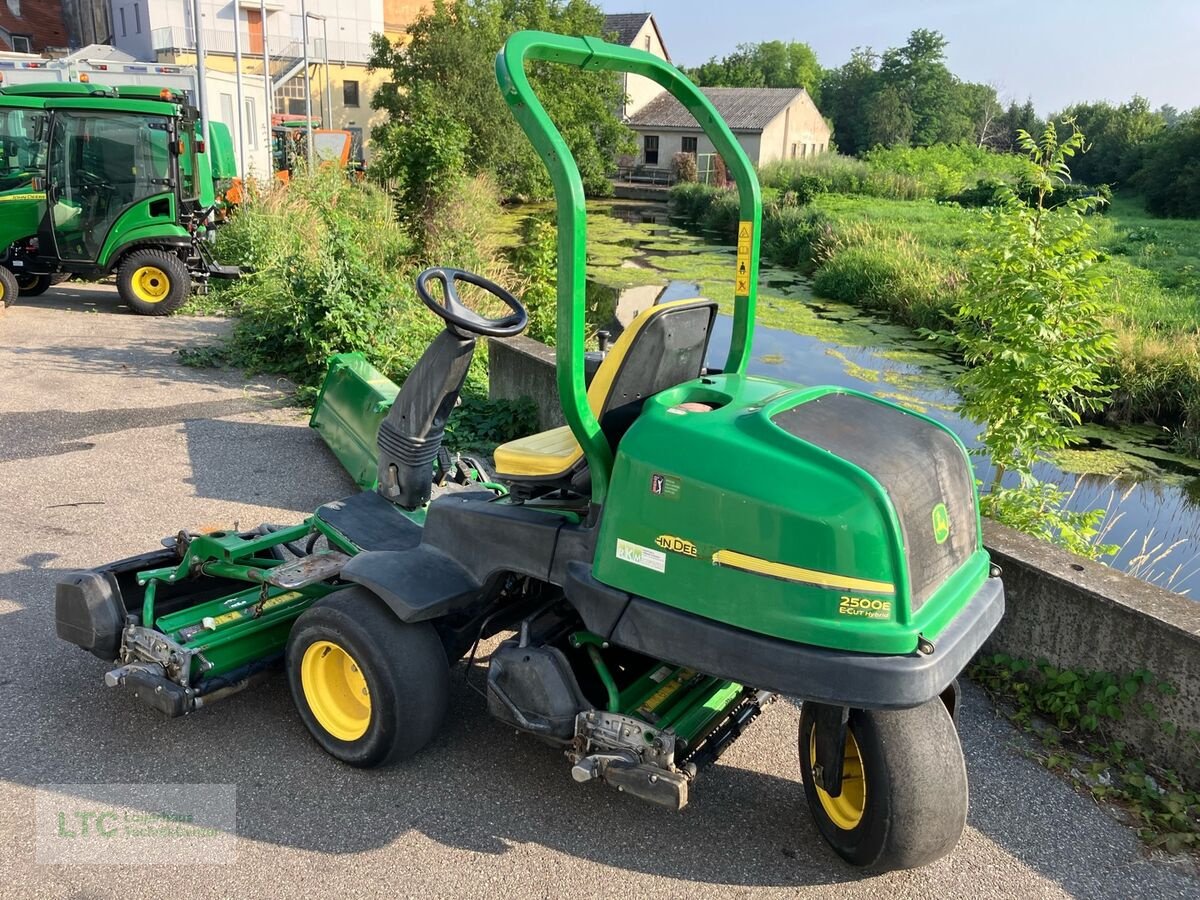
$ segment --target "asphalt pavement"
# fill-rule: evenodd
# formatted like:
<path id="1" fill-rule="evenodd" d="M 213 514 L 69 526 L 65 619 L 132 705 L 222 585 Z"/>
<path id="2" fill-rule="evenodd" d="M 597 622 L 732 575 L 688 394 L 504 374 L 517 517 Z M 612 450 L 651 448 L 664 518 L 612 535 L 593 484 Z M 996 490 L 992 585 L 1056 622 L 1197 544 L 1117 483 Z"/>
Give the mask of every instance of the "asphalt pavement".
<path id="1" fill-rule="evenodd" d="M 959 724 L 970 778 L 971 808 L 967 830 L 953 854 L 921 870 L 866 877 L 842 864 L 817 836 L 804 803 L 798 774 L 795 706 L 776 702 L 695 786 L 690 807 L 675 814 L 595 785 L 576 785 L 561 754 L 498 724 L 454 668 L 451 713 L 440 737 L 418 757 L 393 769 L 359 772 L 319 752 L 296 716 L 282 676 L 184 719 L 169 720 L 102 684 L 105 663 L 54 637 L 53 584 L 63 573 L 154 548 L 181 527 L 296 522 L 319 504 L 355 490 L 298 409 L 285 406 L 289 385 L 236 371 L 181 367 L 176 350 L 216 340 L 229 326 L 219 318 L 139 318 L 121 307 L 112 288 L 67 284 L 0 313 L 0 861 L 0 897 L 581 897 L 701 896 L 1198 898 L 1200 882 L 1192 865 L 1148 855 L 1128 826 L 1028 758 L 1029 742 L 996 713 L 980 690 L 967 684 Z M 159 866 L 39 864 L 35 803 L 40 785 L 65 783 L 236 784 L 236 842 L 230 862 Z"/>

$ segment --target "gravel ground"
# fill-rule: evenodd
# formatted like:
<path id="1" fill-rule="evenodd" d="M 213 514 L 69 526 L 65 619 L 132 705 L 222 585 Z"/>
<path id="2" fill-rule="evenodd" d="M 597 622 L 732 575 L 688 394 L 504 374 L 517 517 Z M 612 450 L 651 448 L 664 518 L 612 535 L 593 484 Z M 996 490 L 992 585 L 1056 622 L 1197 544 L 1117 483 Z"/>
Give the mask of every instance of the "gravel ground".
<path id="1" fill-rule="evenodd" d="M 315 748 L 294 713 L 282 677 L 183 720 L 167 720 L 102 685 L 103 663 L 53 636 L 53 582 L 64 572 L 153 548 L 181 526 L 294 521 L 321 503 L 354 490 L 298 410 L 279 405 L 288 386 L 237 372 L 187 369 L 177 365 L 176 349 L 215 338 L 227 325 L 218 319 L 148 319 L 127 314 L 110 288 L 66 285 L 0 314 L 0 805 L 0 882 L 5 897 L 447 896 L 466 897 L 800 895 L 814 897 L 1200 897 L 1200 883 L 1188 865 L 1146 858 L 1131 830 L 1024 756 L 1028 744 L 967 684 L 960 724 L 973 797 L 967 832 L 952 855 L 922 870 L 867 878 L 841 864 L 818 838 L 804 807 L 797 769 L 795 707 L 777 702 L 698 784 L 688 809 L 675 815 L 594 785 L 575 785 L 560 754 L 495 723 L 455 669 L 451 716 L 441 736 L 420 757 L 396 769 L 363 772 L 341 766 Z M 38 865 L 34 804 L 39 784 L 112 782 L 236 784 L 236 847 L 232 863 L 150 866 Z"/>

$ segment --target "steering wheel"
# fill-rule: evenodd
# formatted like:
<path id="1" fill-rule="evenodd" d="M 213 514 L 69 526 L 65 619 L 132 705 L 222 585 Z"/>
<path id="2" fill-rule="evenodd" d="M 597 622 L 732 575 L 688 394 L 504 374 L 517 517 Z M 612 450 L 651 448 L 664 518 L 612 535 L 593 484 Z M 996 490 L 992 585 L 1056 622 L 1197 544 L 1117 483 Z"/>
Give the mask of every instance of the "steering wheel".
<path id="1" fill-rule="evenodd" d="M 416 290 L 422 301 L 455 329 L 479 335 L 504 338 L 521 334 L 528 322 L 527 312 L 523 305 L 513 294 L 491 281 L 469 271 L 451 268 L 434 267 L 422 271 L 416 281 Z M 458 280 L 477 286 L 506 304 L 513 312 L 509 315 L 494 319 L 485 318 L 463 305 L 459 298 L 455 285 Z M 441 282 L 443 290 L 441 299 L 434 297 L 428 289 L 429 282 L 434 279 Z"/>

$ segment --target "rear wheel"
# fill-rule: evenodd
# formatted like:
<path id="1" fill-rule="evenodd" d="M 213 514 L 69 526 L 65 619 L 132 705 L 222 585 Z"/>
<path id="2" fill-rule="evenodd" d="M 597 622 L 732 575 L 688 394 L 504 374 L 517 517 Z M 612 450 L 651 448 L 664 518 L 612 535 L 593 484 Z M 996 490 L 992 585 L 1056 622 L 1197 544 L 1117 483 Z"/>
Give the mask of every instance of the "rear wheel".
<path id="1" fill-rule="evenodd" d="M 19 288 L 17 280 L 15 276 L 7 267 L 0 265 L 0 311 L 15 302 L 19 294 Z"/>
<path id="2" fill-rule="evenodd" d="M 294 624 L 287 644 L 287 671 L 294 702 L 302 720 L 322 748 L 339 760 L 363 768 L 390 764 L 415 754 L 434 737 L 444 717 L 449 689 L 449 667 L 438 633 L 427 623 L 405 624 L 384 603 L 368 591 L 357 587 L 340 590 L 310 607 Z"/>
<path id="3" fill-rule="evenodd" d="M 31 274 L 17 276 L 17 282 L 20 296 L 37 296 L 42 294 L 52 285 L 52 276 L 48 274 Z"/>
<path id="4" fill-rule="evenodd" d="M 816 754 L 816 704 L 803 704 L 799 732 L 799 748 L 804 790 L 818 830 L 840 856 L 849 863 L 882 871 L 923 866 L 943 856 L 955 847 L 965 826 L 968 801 L 967 778 L 960 743 L 949 713 L 939 698 L 918 707 L 904 710 L 851 710 L 842 757 L 843 779 L 841 792 L 835 797 L 815 784 L 814 761 Z"/>
<path id="5" fill-rule="evenodd" d="M 191 294 L 191 278 L 186 266 L 177 255 L 161 250 L 145 249 L 132 252 L 119 264 L 117 275 L 117 287 L 122 300 L 136 312 L 145 315 L 166 315 L 182 306 Z"/>

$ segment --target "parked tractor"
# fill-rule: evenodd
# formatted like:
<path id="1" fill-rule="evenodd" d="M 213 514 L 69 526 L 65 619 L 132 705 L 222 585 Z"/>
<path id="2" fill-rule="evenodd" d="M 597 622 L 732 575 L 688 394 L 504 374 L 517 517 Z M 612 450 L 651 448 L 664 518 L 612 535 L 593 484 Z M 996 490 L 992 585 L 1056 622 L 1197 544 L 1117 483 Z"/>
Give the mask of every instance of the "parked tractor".
<path id="1" fill-rule="evenodd" d="M 115 273 L 121 299 L 137 313 L 162 316 L 182 306 L 196 286 L 203 289 L 211 277 L 237 278 L 239 270 L 217 264 L 209 247 L 220 181 L 232 177 L 232 148 L 227 129 L 210 128 L 207 142 L 200 131 L 197 113 L 177 92 L 140 86 L 117 88 L 88 83 L 46 83 L 0 88 L 0 196 L 0 302 L 9 303 L 18 293 L 30 296 L 43 293 L 56 277 L 73 276 L 96 279 Z"/>

